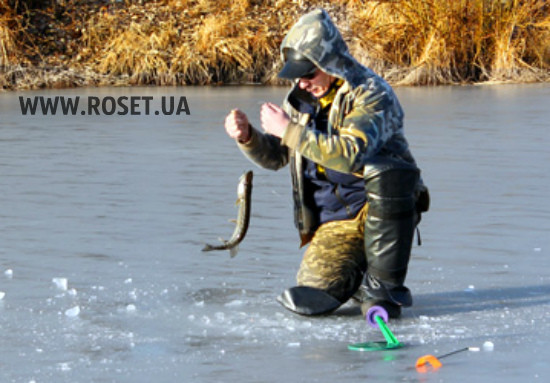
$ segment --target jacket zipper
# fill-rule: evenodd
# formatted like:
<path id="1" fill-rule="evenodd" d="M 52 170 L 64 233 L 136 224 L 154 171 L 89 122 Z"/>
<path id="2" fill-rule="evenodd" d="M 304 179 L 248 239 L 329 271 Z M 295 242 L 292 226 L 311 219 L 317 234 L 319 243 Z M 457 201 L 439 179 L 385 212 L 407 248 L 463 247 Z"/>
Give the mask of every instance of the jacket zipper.
<path id="1" fill-rule="evenodd" d="M 345 208 L 348 218 L 353 218 L 351 213 L 351 209 L 350 207 L 345 201 L 342 197 L 340 192 L 340 188 L 341 184 L 336 184 L 334 193 L 337 198 L 344 208 Z"/>

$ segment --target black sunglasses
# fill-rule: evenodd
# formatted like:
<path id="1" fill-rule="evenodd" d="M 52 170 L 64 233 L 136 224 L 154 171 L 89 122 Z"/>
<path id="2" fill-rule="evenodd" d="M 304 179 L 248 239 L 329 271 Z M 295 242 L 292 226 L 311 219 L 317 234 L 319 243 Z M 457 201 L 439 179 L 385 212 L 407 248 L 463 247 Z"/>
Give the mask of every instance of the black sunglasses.
<path id="1" fill-rule="evenodd" d="M 300 79 L 309 80 L 313 79 L 317 74 L 317 68 L 311 72 L 300 77 Z"/>

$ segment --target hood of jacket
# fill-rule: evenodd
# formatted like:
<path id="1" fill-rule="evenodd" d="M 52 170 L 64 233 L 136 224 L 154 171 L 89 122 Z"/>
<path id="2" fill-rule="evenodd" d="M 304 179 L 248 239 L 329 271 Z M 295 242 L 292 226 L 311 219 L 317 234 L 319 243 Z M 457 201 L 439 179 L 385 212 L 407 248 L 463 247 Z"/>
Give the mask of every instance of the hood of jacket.
<path id="1" fill-rule="evenodd" d="M 365 71 L 370 72 L 367 68 L 361 65 L 350 53 L 346 43 L 335 25 L 328 14 L 324 9 L 317 9 L 302 16 L 286 35 L 281 45 L 281 53 L 283 62 L 285 49 L 290 48 L 294 49 L 306 57 L 322 70 L 331 75 L 342 79 L 350 83 L 352 87 L 364 81 L 365 75 Z"/>

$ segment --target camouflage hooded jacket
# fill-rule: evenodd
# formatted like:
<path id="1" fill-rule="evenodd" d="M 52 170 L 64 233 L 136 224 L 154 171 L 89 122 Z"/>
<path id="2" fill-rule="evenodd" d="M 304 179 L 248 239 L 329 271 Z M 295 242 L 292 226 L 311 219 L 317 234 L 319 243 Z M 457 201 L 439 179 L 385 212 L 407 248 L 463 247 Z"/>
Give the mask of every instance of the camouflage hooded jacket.
<path id="1" fill-rule="evenodd" d="M 403 132 L 403 111 L 391 87 L 380 77 L 359 63 L 350 53 L 340 33 L 326 12 L 320 8 L 303 16 L 290 30 L 281 45 L 281 54 L 287 48 L 293 48 L 301 53 L 325 72 L 344 81 L 334 98 L 328 119 L 328 134 L 307 128 L 313 115 L 304 111 L 303 105 L 316 102 L 306 91 L 302 90 L 295 83 L 283 103 L 283 109 L 289 114 L 291 121 L 281 139 L 252 129 L 251 139 L 245 144 L 240 144 L 241 149 L 252 161 L 265 168 L 276 170 L 290 162 L 295 210 L 295 222 L 301 237 L 302 245 L 308 242 L 317 227 L 314 216 L 305 203 L 304 189 L 303 156 L 327 168 L 341 172 L 362 175 L 365 165 L 375 157 L 389 157 L 415 164 Z"/>

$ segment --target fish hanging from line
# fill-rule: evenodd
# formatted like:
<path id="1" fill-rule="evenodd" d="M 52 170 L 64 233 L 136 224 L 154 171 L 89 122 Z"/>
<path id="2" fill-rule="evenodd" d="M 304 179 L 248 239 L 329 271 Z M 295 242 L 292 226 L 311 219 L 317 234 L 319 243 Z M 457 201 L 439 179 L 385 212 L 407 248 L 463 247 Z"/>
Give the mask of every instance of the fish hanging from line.
<path id="1" fill-rule="evenodd" d="M 228 241 L 221 239 L 222 243 L 221 245 L 216 245 L 206 244 L 202 251 L 225 250 L 230 250 L 231 257 L 235 257 L 237 253 L 239 243 L 243 240 L 247 232 L 250 219 L 251 199 L 253 172 L 251 171 L 247 171 L 240 177 L 237 192 L 237 196 L 238 214 L 234 231 L 230 239 Z"/>

